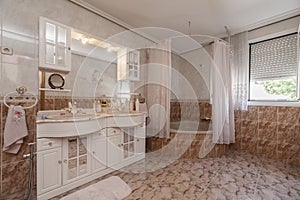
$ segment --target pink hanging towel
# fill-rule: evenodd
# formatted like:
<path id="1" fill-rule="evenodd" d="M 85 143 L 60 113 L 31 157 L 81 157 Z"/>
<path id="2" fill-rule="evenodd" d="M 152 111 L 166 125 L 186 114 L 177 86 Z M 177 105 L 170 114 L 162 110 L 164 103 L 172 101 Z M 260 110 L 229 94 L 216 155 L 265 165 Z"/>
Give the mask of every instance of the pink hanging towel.
<path id="1" fill-rule="evenodd" d="M 27 136 L 29 134 L 28 133 L 25 116 L 25 112 L 22 106 L 15 106 L 11 105 L 9 108 L 4 131 L 4 142 L 3 151 L 8 153 L 17 154 L 23 142 L 23 138 Z"/>

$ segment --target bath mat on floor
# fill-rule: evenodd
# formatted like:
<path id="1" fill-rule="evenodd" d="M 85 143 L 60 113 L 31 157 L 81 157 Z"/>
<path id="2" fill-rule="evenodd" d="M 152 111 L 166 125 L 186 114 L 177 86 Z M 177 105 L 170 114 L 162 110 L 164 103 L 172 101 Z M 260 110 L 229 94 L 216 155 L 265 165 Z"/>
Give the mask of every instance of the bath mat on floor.
<path id="1" fill-rule="evenodd" d="M 61 198 L 61 200 L 120 200 L 128 196 L 132 191 L 130 187 L 120 178 L 116 176 L 113 176 L 94 184 L 80 190 Z"/>

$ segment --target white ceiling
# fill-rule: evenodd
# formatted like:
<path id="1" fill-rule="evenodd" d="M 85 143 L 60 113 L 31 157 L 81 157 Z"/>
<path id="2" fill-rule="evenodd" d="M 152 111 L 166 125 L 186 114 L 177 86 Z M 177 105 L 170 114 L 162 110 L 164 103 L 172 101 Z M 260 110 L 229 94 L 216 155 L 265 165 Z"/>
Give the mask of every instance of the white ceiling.
<path id="1" fill-rule="evenodd" d="M 219 36 L 223 35 L 225 31 L 224 26 L 228 26 L 230 32 L 235 32 L 239 30 L 243 30 L 261 22 L 276 18 L 284 17 L 290 14 L 300 13 L 300 0 L 184 0 L 158 0 L 154 1 L 146 0 L 81 0 L 102 11 L 136 28 L 145 27 L 161 27 L 179 31 L 185 34 L 189 34 L 189 30 L 188 21 L 191 21 L 191 30 L 192 34 L 199 34 L 215 36 Z"/>

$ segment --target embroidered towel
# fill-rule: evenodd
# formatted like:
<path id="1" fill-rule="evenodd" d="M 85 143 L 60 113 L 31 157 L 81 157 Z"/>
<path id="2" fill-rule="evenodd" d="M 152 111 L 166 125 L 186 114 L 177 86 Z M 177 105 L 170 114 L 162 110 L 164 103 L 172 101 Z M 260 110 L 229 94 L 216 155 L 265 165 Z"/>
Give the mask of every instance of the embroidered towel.
<path id="1" fill-rule="evenodd" d="M 11 105 L 8 110 L 8 113 L 5 125 L 4 134 L 4 142 L 3 151 L 7 152 L 8 153 L 17 154 L 23 142 L 23 138 L 28 135 L 28 131 L 27 129 L 25 116 L 25 112 L 22 106 L 15 106 Z"/>

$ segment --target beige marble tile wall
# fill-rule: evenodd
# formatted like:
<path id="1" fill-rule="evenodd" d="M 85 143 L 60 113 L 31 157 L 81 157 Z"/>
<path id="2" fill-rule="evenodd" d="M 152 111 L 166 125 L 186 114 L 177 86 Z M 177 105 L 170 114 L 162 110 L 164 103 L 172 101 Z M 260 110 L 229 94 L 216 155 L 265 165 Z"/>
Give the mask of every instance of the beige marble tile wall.
<path id="1" fill-rule="evenodd" d="M 178 159 L 199 159 L 199 153 L 202 145 L 205 146 L 206 142 L 211 141 L 211 139 L 208 139 L 211 135 L 202 134 L 198 134 L 194 135 L 195 134 L 180 133 L 170 132 L 170 139 L 155 137 L 151 137 L 147 138 L 146 143 L 146 149 L 147 153 L 159 150 L 161 150 L 163 155 L 174 156 L 178 156 Z M 225 154 L 229 149 L 229 145 L 215 145 L 204 158 L 213 157 L 219 157 Z M 207 138 L 205 140 L 205 137 L 209 137 Z"/>
<path id="2" fill-rule="evenodd" d="M 300 165 L 300 107 L 283 107 L 261 106 L 249 106 L 249 111 L 235 111 L 236 142 L 233 146 L 237 149 L 246 151 L 250 153 L 273 159 L 280 160 L 286 163 Z"/>
<path id="3" fill-rule="evenodd" d="M 6 120 L 8 109 L 2 102 L 1 104 L 1 131 L 0 137 L 1 141 L 0 145 L 1 151 L 1 163 L 0 165 L 2 173 L 1 176 L 1 188 L 0 199 L 10 194 L 17 192 L 26 188 L 28 184 L 29 174 L 29 160 L 23 158 L 23 155 L 29 153 L 29 146 L 26 144 L 36 141 L 36 127 L 35 122 L 38 105 L 33 108 L 25 110 L 26 114 L 26 120 L 28 131 L 28 136 L 24 138 L 24 142 L 19 151 L 17 155 L 2 152 L 3 142 L 3 138 L 4 128 Z"/>
<path id="4" fill-rule="evenodd" d="M 170 121 L 173 122 L 183 120 L 199 121 L 199 119 L 211 118 L 212 109 L 211 105 L 207 100 L 191 101 L 180 101 L 172 100 L 171 102 L 170 117 Z"/>

